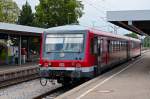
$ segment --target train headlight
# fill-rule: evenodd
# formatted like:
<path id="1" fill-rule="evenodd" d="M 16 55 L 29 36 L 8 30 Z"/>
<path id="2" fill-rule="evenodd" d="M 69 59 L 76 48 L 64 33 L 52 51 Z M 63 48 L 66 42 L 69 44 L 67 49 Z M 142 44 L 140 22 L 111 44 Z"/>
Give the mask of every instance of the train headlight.
<path id="1" fill-rule="evenodd" d="M 44 67 L 48 67 L 48 63 L 44 63 Z"/>
<path id="2" fill-rule="evenodd" d="M 52 65 L 50 61 L 48 65 L 51 66 Z"/>
<path id="3" fill-rule="evenodd" d="M 41 67 L 42 65 L 43 64 L 39 64 L 37 65 Z"/>

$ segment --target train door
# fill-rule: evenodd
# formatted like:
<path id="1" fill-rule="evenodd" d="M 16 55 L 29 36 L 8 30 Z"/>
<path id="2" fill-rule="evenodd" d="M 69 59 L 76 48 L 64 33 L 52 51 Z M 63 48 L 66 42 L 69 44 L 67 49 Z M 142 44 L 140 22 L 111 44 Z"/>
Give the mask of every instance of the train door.
<path id="1" fill-rule="evenodd" d="M 102 62 L 103 50 L 103 40 L 100 36 L 98 39 L 98 51 L 97 60 L 98 64 L 97 62 L 98 66 L 98 73 L 100 74 L 102 70 L 102 64 L 103 66 Z"/>
<path id="2" fill-rule="evenodd" d="M 95 36 L 97 37 L 94 37 L 94 53 L 96 57 L 96 64 L 95 71 L 96 75 L 101 73 L 101 68 L 102 70 L 101 66 L 102 60 L 102 55 L 103 47 L 102 43 L 103 45 L 103 40 L 99 37 Z"/>

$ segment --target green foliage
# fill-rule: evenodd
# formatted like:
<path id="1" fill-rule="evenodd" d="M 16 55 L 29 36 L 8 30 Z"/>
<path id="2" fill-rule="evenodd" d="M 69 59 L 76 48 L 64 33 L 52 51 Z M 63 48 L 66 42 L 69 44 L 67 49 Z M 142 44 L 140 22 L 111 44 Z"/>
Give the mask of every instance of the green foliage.
<path id="1" fill-rule="evenodd" d="M 18 24 L 25 25 L 32 26 L 34 15 L 32 12 L 31 6 L 30 6 L 28 2 L 26 2 L 26 4 L 22 6 L 22 11 L 21 9 L 20 15 L 18 20 Z"/>
<path id="2" fill-rule="evenodd" d="M 17 21 L 18 17 L 20 11 L 17 5 L 14 1 L 10 0 L 1 0 L 0 3 L 0 21 L 2 22 L 15 23 Z"/>
<path id="3" fill-rule="evenodd" d="M 2 6 L 2 1 L 0 1 L 0 21 L 1 23 L 4 19 L 4 16 Z"/>
<path id="4" fill-rule="evenodd" d="M 68 24 L 74 23 L 78 23 L 78 18 L 80 18 L 82 16 L 83 12 L 82 13 L 83 7 L 83 6 L 81 2 L 82 1 L 72 0 L 39 0 L 40 2 L 40 3 L 36 8 L 35 18 L 34 23 L 36 26 L 43 27 L 50 27 L 63 25 Z"/>
<path id="5" fill-rule="evenodd" d="M 143 44 L 144 47 L 150 47 L 150 36 L 146 36 L 144 39 Z"/>
<path id="6" fill-rule="evenodd" d="M 130 34 L 126 34 L 124 35 L 130 37 L 134 38 L 139 39 L 137 34 L 135 33 L 128 33 Z"/>
<path id="7" fill-rule="evenodd" d="M 3 62 L 6 58 L 7 54 L 6 53 L 6 49 L 2 49 L 1 54 L 0 52 L 0 57 Z"/>

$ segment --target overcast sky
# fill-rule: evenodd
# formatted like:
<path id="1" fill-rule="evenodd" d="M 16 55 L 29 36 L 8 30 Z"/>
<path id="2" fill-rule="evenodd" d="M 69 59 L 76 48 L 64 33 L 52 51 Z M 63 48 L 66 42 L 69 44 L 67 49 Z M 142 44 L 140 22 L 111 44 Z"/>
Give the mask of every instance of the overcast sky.
<path id="1" fill-rule="evenodd" d="M 141 10 L 150 9 L 150 0 L 80 0 L 83 1 L 84 7 L 84 15 L 79 20 L 79 21 L 81 25 L 90 26 L 100 27 L 103 30 L 108 31 L 112 31 L 111 27 L 106 26 L 108 25 L 108 24 L 105 19 L 106 15 L 106 11 L 123 10 Z M 32 7 L 33 11 L 35 11 L 34 9 L 35 5 L 36 5 L 40 2 L 37 0 L 27 0 L 30 4 Z M 21 6 L 27 1 L 25 0 L 14 0 L 18 5 L 21 9 Z M 129 31 L 121 30 L 123 29 L 118 29 L 118 32 L 127 33 Z M 118 33 L 120 34 L 122 33 Z"/>

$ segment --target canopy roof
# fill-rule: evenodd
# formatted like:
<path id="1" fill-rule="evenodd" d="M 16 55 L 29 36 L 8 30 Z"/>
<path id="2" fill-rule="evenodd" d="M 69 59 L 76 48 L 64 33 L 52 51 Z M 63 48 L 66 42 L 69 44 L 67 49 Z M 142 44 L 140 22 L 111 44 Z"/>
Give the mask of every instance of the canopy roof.
<path id="1" fill-rule="evenodd" d="M 31 27 L 29 26 L 20 25 L 5 23 L 1 23 L 0 21 L 0 33 L 14 34 L 23 35 L 36 35 L 34 36 L 38 35 L 36 36 L 41 35 L 42 32 L 43 34 L 44 28 Z"/>
<path id="2" fill-rule="evenodd" d="M 129 30 L 137 33 L 141 35 L 150 35 L 150 10 L 130 10 L 128 11 L 108 11 L 107 14 L 107 20 L 112 23 L 119 26 Z"/>

